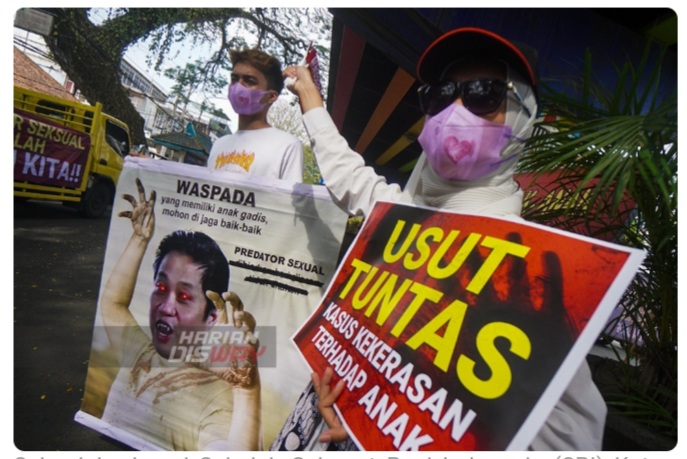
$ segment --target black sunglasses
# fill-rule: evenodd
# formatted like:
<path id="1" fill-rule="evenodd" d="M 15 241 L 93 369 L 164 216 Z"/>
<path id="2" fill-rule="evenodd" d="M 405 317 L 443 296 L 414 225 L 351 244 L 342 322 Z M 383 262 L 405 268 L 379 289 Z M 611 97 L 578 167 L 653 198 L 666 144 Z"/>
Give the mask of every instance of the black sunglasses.
<path id="1" fill-rule="evenodd" d="M 512 91 L 517 100 L 531 117 L 531 111 L 524 105 L 523 101 L 512 82 L 495 79 L 473 79 L 458 83 L 451 81 L 445 81 L 434 85 L 426 84 L 418 89 L 420 109 L 427 115 L 433 116 L 443 110 L 460 97 L 464 107 L 474 114 L 482 115 L 494 112 L 499 108 L 509 90 Z"/>

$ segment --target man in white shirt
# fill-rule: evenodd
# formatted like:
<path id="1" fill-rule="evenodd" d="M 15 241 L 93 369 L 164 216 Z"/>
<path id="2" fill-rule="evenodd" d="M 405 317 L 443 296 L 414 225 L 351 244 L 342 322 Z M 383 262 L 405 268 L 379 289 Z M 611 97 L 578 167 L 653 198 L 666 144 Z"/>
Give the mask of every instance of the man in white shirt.
<path id="1" fill-rule="evenodd" d="M 267 113 L 272 104 L 277 100 L 284 85 L 281 64 L 275 57 L 257 49 L 231 50 L 230 57 L 233 66 L 228 96 L 234 110 L 239 115 L 237 132 L 220 138 L 213 145 L 207 165 L 210 170 L 222 170 L 276 178 L 293 182 L 302 182 L 303 174 L 303 146 L 298 138 L 286 132 L 271 126 L 267 120 Z"/>

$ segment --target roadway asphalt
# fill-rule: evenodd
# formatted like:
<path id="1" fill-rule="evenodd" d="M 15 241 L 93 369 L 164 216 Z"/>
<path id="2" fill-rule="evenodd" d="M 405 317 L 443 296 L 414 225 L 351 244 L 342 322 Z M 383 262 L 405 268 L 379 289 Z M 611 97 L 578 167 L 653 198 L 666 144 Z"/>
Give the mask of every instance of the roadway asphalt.
<path id="1" fill-rule="evenodd" d="M 91 343 L 96 305 L 106 240 L 109 227 L 109 215 L 97 220 L 82 218 L 74 210 L 58 204 L 29 201 L 14 202 L 14 262 L 13 269 L 14 291 L 14 429 L 13 440 L 16 448 L 23 451 L 127 451 L 131 449 L 74 421 L 74 416 L 81 406 Z"/>

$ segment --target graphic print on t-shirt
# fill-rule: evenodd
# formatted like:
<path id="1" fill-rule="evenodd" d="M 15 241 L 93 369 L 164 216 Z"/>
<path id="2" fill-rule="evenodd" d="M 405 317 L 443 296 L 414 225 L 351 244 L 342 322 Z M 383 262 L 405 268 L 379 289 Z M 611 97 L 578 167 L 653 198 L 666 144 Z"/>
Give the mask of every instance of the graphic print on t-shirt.
<path id="1" fill-rule="evenodd" d="M 241 171 L 249 172 L 251 166 L 255 159 L 255 153 L 253 152 L 249 153 L 244 150 L 241 152 L 234 151 L 230 152 L 222 152 L 218 154 L 215 160 L 215 170 L 224 170 L 237 171 L 236 165 L 242 169 Z"/>

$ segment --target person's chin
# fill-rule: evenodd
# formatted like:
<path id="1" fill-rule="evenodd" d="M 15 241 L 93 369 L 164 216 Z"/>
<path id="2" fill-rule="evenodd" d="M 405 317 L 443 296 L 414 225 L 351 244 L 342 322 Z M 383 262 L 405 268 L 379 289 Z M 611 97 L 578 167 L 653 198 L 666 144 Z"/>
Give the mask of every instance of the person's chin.
<path id="1" fill-rule="evenodd" d="M 158 354 L 162 357 L 166 359 L 170 358 L 171 351 L 173 347 L 171 341 L 172 340 L 168 340 L 162 341 L 158 339 L 154 338 L 153 341 L 153 345 Z"/>

